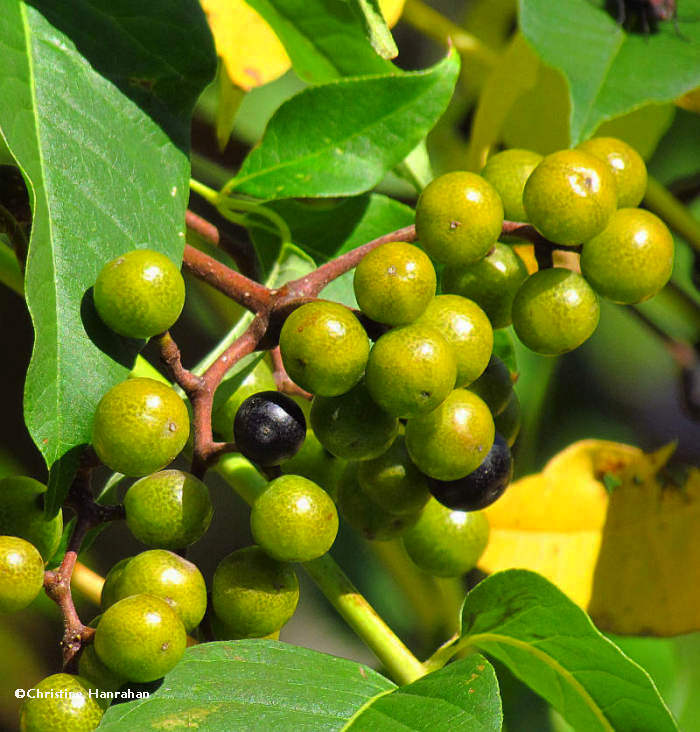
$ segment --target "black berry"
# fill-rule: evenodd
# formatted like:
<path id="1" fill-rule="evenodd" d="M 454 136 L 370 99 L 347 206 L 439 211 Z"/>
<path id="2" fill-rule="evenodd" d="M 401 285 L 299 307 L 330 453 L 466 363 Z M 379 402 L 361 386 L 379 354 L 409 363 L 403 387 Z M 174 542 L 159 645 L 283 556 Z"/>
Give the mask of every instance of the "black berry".
<path id="1" fill-rule="evenodd" d="M 511 453 L 508 445 L 501 435 L 496 434 L 492 448 L 477 469 L 463 478 L 450 481 L 429 480 L 430 493 L 443 505 L 454 510 L 473 511 L 480 510 L 490 505 L 502 495 L 511 480 L 513 470 Z"/>
<path id="2" fill-rule="evenodd" d="M 293 456 L 300 448 L 306 436 L 306 421 L 301 408 L 290 397 L 275 391 L 265 391 L 256 393 L 244 400 L 236 414 L 233 429 L 235 442 L 240 452 L 248 459 L 263 466 L 277 465 Z"/>

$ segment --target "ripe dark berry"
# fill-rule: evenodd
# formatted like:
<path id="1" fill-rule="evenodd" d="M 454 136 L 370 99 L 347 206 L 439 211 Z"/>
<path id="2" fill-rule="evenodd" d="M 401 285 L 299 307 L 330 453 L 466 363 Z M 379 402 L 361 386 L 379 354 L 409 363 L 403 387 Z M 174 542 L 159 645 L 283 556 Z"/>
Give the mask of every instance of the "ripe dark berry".
<path id="1" fill-rule="evenodd" d="M 286 395 L 275 391 L 264 391 L 252 395 L 244 401 L 235 416 L 233 429 L 235 442 L 241 453 L 247 458 L 260 465 L 267 466 L 277 465 L 296 454 L 306 437 L 306 423 L 304 415 L 299 405 Z"/>
<path id="2" fill-rule="evenodd" d="M 429 486 L 432 494 L 440 503 L 449 508 L 464 511 L 473 511 L 480 510 L 490 505 L 502 495 L 511 480 L 513 470 L 511 453 L 508 444 L 501 435 L 496 434 L 493 445 L 486 457 L 478 468 L 463 478 L 452 481 L 429 480 Z"/>

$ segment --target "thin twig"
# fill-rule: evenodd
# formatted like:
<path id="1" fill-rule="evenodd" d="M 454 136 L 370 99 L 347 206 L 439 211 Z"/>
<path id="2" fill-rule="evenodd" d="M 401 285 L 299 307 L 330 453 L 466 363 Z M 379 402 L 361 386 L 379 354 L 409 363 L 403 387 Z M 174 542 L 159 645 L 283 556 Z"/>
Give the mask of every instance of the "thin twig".
<path id="1" fill-rule="evenodd" d="M 300 387 L 291 379 L 286 370 L 283 363 L 279 347 L 278 346 L 271 350 L 271 356 L 273 367 L 273 377 L 278 391 L 291 396 L 298 396 L 308 400 L 312 399 L 313 395 Z"/>

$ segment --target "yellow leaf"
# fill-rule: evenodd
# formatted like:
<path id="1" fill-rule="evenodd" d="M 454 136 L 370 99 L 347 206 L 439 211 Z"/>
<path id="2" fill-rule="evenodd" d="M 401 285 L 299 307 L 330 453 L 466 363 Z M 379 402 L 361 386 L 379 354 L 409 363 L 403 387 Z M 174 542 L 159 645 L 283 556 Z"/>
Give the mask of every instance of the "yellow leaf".
<path id="1" fill-rule="evenodd" d="M 572 445 L 551 460 L 541 473 L 517 480 L 499 500 L 486 510 L 491 526 L 491 539 L 479 566 L 488 573 L 517 566 L 539 572 L 559 586 L 569 597 L 587 610 L 600 628 L 616 633 L 670 635 L 700 630 L 700 586 L 697 581 L 697 568 L 700 563 L 700 470 L 692 468 L 683 486 L 664 481 L 660 472 L 674 450 L 673 444 L 651 454 L 623 444 L 588 439 Z M 603 481 L 605 475 L 613 492 L 609 495 Z"/>
<path id="2" fill-rule="evenodd" d="M 406 0 L 379 0 L 379 6 L 388 27 L 390 28 L 394 27 L 400 18 Z"/>
<path id="3" fill-rule="evenodd" d="M 285 49 L 271 28 L 255 10 L 242 0 L 201 0 L 202 7 L 207 17 L 215 42 L 217 53 L 222 60 L 227 73 L 233 83 L 246 91 L 278 78 L 290 68 L 291 64 Z"/>
<path id="4" fill-rule="evenodd" d="M 700 88 L 691 91 L 678 98 L 675 102 L 676 105 L 688 111 L 700 114 Z"/>

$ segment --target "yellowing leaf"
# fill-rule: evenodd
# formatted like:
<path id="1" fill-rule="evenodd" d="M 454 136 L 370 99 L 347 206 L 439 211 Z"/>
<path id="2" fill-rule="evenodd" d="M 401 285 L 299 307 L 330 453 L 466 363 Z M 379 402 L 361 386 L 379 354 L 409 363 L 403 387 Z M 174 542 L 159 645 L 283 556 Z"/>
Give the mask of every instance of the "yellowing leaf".
<path id="1" fill-rule="evenodd" d="M 588 440 L 573 444 L 550 461 L 541 473 L 516 481 L 500 499 L 486 510 L 491 526 L 491 539 L 479 567 L 489 572 L 516 567 L 537 571 L 558 585 L 574 601 L 586 608 L 601 629 L 619 633 L 671 635 L 700 630 L 700 587 L 696 578 L 700 557 L 700 470 L 692 468 L 683 486 L 663 480 L 663 468 L 674 448 L 673 444 L 649 455 L 634 447 L 612 442 Z"/>
<path id="2" fill-rule="evenodd" d="M 406 0 L 379 0 L 379 6 L 388 27 L 390 28 L 394 27 L 400 18 Z"/>
<path id="3" fill-rule="evenodd" d="M 688 111 L 700 114 L 700 88 L 698 88 L 685 94 L 677 99 L 675 102 L 676 105 Z"/>
<path id="4" fill-rule="evenodd" d="M 227 73 L 233 83 L 245 90 L 249 90 L 278 78 L 290 68 L 291 64 L 284 47 L 270 27 L 255 10 L 242 0 L 201 0 L 202 7 L 207 17 L 215 42 L 217 53 L 222 60 Z"/>

